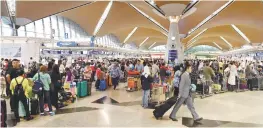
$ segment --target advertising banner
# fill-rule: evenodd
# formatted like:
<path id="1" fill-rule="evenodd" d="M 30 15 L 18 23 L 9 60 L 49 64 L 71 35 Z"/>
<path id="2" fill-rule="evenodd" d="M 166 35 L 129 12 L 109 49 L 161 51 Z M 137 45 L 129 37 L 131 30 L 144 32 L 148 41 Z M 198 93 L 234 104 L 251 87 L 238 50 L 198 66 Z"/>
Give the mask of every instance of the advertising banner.
<path id="1" fill-rule="evenodd" d="M 0 49 L 1 47 L 1 57 L 7 58 L 11 58 L 16 57 L 14 58 L 18 57 L 21 57 L 21 46 L 22 45 L 18 44 L 13 45 L 15 44 L 2 43 Z"/>

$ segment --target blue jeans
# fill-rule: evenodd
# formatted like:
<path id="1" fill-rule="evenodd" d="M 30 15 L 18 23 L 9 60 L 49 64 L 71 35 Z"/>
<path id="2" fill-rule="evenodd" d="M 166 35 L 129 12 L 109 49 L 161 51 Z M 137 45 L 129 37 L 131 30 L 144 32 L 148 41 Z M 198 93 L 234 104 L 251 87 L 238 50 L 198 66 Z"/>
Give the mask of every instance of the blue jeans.
<path id="1" fill-rule="evenodd" d="M 145 108 L 149 107 L 148 106 L 148 101 L 150 93 L 150 90 L 143 90 L 142 106 Z"/>
<path id="2" fill-rule="evenodd" d="M 48 100 L 47 101 L 48 106 L 49 108 L 49 112 L 52 112 L 52 108 L 50 96 L 50 91 L 48 91 L 44 90 L 42 95 L 37 96 L 39 97 L 39 101 L 40 107 L 39 105 L 40 109 L 40 112 L 43 113 L 44 113 L 44 99 Z"/>

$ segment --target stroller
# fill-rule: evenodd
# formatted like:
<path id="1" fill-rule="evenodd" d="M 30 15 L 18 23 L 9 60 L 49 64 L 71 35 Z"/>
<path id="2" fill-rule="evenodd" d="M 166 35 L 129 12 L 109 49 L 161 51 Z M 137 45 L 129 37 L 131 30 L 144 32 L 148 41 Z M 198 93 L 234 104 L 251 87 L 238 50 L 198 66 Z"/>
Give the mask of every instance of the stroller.
<path id="1" fill-rule="evenodd" d="M 62 88 L 58 93 L 58 104 L 59 108 L 61 108 L 68 105 L 70 103 L 74 103 L 76 99 L 74 98 L 71 92 L 67 92 Z"/>

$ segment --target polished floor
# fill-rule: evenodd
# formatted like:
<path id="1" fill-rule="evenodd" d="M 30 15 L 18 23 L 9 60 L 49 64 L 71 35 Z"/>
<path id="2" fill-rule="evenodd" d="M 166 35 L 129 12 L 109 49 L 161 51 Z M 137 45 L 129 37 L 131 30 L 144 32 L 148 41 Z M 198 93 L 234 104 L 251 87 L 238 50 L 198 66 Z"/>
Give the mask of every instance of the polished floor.
<path id="1" fill-rule="evenodd" d="M 34 120 L 30 121 L 21 121 L 20 123 L 16 124 L 12 121 L 13 116 L 9 112 L 8 117 L 8 125 L 11 126 L 15 125 L 18 127 L 263 127 L 263 91 L 243 92 L 238 93 L 234 92 L 229 92 L 212 96 L 204 99 L 196 98 L 194 103 L 198 114 L 205 119 L 199 123 L 194 123 L 191 117 L 191 115 L 186 106 L 182 106 L 177 115 L 179 122 L 170 121 L 168 117 L 171 111 L 170 109 L 161 120 L 156 120 L 153 116 L 152 109 L 143 109 L 140 104 L 141 104 L 142 91 L 132 92 L 127 92 L 125 88 L 124 89 L 125 84 L 121 84 L 117 91 L 110 89 L 102 92 L 93 90 L 92 96 L 79 99 L 74 103 L 56 112 L 56 116 L 48 116 L 42 117 L 36 116 Z"/>

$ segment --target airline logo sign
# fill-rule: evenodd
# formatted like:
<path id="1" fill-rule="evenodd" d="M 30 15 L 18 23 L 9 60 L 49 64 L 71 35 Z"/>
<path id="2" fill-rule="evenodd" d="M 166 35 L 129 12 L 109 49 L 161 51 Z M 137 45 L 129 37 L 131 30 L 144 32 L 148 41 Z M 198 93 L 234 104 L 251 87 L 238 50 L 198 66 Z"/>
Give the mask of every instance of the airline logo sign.
<path id="1" fill-rule="evenodd" d="M 72 41 L 70 42 L 65 42 L 59 41 L 61 42 L 57 42 L 57 46 L 62 47 L 76 47 L 77 45 L 77 43 Z"/>

